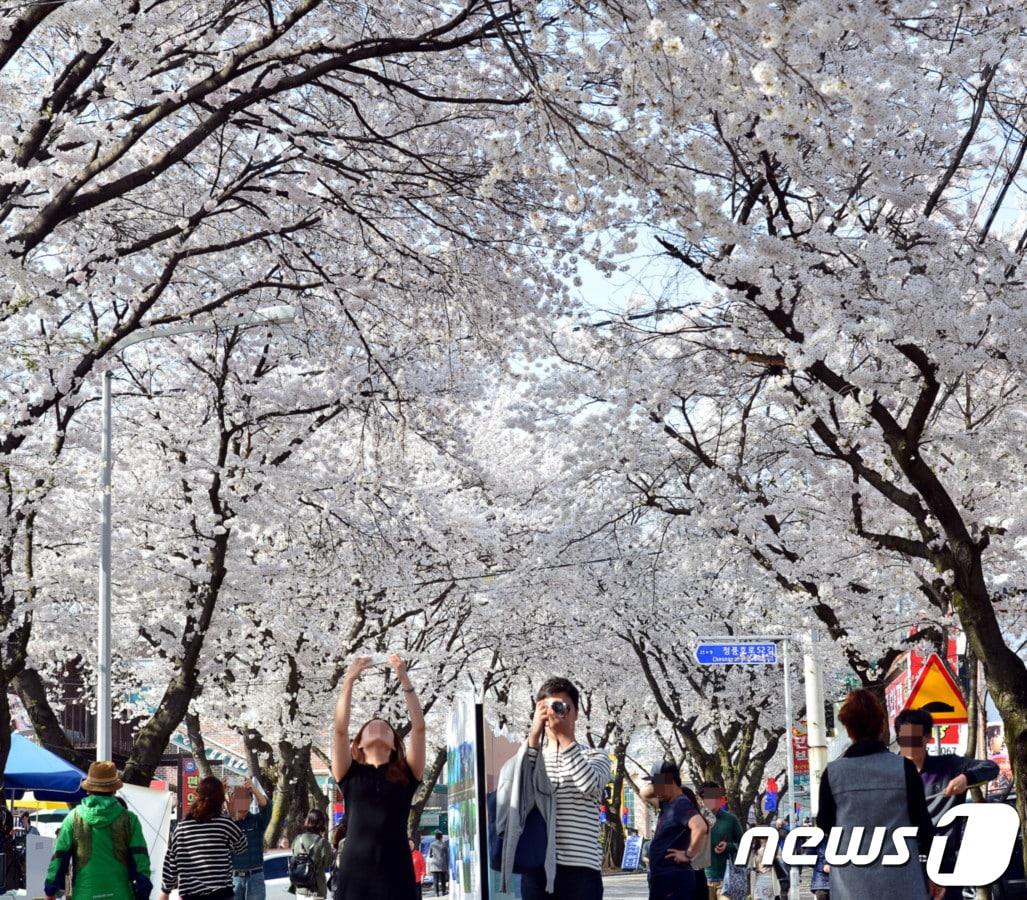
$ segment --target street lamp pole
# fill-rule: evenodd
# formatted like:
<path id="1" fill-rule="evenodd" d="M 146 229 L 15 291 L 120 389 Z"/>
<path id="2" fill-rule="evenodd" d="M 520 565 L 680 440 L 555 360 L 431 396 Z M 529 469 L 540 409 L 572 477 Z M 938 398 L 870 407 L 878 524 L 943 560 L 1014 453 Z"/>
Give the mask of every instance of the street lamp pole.
<path id="1" fill-rule="evenodd" d="M 101 519 L 98 612 L 98 653 L 96 699 L 96 758 L 100 761 L 112 759 L 113 706 L 112 701 L 112 612 L 111 599 L 113 430 L 112 415 L 112 376 L 109 369 L 103 374 L 102 385 L 101 493 Z M 208 332 L 218 328 L 231 328 L 290 323 L 296 320 L 299 311 L 289 305 L 265 308 L 219 325 L 184 325 L 163 326 L 144 330 L 129 336 L 110 350 L 111 355 L 147 340 L 178 335 Z"/>
<path id="2" fill-rule="evenodd" d="M 98 660 L 96 750 L 98 760 L 108 760 L 112 759 L 111 621 L 112 474 L 113 463 L 112 446 L 112 405 L 111 398 L 112 376 L 109 370 L 103 373 L 102 386 L 102 416 L 103 420 L 101 478 L 101 531 L 100 542 Z"/>

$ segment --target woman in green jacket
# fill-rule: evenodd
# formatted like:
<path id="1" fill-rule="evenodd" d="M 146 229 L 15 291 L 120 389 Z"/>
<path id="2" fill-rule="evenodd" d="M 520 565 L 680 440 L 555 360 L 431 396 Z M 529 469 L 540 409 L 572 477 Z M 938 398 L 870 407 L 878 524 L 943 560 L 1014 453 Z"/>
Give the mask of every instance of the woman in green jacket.
<path id="1" fill-rule="evenodd" d="M 64 887 L 69 867 L 73 870 L 73 894 L 77 897 L 111 900 L 134 900 L 138 896 L 149 897 L 151 892 L 149 856 L 139 820 L 114 795 L 123 785 L 113 762 L 91 763 L 87 778 L 81 783 L 88 796 L 64 819 L 59 832 L 44 887 L 45 896 L 50 900 Z"/>
<path id="2" fill-rule="evenodd" d="M 704 806 L 716 817 L 710 831 L 711 863 L 705 870 L 710 898 L 731 897 L 745 897 L 747 892 L 742 884 L 743 878 L 736 879 L 739 883 L 733 886 L 729 892 L 724 890 L 724 882 L 728 869 L 733 863 L 743 831 L 740 821 L 723 806 L 724 792 L 723 787 L 714 782 L 704 782 L 700 787 L 700 794 Z"/>
<path id="3" fill-rule="evenodd" d="M 294 840 L 291 847 L 292 857 L 290 868 L 290 875 L 292 882 L 288 892 L 305 897 L 326 898 L 328 889 L 326 874 L 332 859 L 331 847 L 325 835 L 326 827 L 326 818 L 324 812 L 315 809 L 309 812 L 305 820 L 303 830 Z M 296 861 L 304 855 L 309 863 L 301 866 L 309 872 L 309 877 L 297 883 L 296 873 L 302 868 Z"/>

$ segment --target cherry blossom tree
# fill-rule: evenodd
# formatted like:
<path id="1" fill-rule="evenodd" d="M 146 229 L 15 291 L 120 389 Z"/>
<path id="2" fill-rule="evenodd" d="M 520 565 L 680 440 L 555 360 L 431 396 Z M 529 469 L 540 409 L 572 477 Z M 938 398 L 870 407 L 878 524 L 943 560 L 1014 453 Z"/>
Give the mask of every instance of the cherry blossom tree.
<path id="1" fill-rule="evenodd" d="M 564 58 L 543 34 L 561 20 L 540 18 L 532 6 L 499 9 L 473 0 L 462 7 L 358 7 L 325 0 L 206 9 L 172 2 L 144 8 L 131 0 L 99 8 L 81 2 L 24 4 L 5 11 L 0 50 L 0 222 L 2 226 L 0 337 L 5 351 L 0 439 L 4 520 L 0 543 L 0 625 L 3 629 L 0 688 L 25 670 L 36 609 L 35 518 L 62 478 L 60 459 L 75 436 L 75 420 L 91 401 L 90 377 L 117 357 L 119 341 L 152 326 L 223 321 L 225 315 L 284 301 L 300 307 L 332 297 L 350 338 L 360 341 L 370 378 L 401 382 L 405 346 L 483 339 L 496 349 L 510 336 L 523 343 L 525 324 L 539 312 L 538 286 L 546 281 L 531 257 L 518 260 L 516 240 L 528 195 L 506 170 L 509 146 L 521 140 L 535 147 L 554 126 L 543 114 L 542 83 Z M 30 671 L 20 685 L 39 693 Z M 490 306 L 493 297 L 505 305 L 501 316 Z M 341 387 L 359 391 L 359 378 Z"/>
<path id="2" fill-rule="evenodd" d="M 690 398 L 689 421 L 718 416 L 751 397 L 759 434 L 770 439 L 771 502 L 788 504 L 792 491 L 818 494 L 820 510 L 806 522 L 827 557 L 832 546 L 852 545 L 876 570 L 899 574 L 892 603 L 911 598 L 936 614 L 957 616 L 1010 734 L 1019 797 L 1027 786 L 1027 667 L 1007 641 L 1009 628 L 996 604 L 1007 584 L 1023 579 L 1022 390 L 1024 311 L 1022 260 L 1027 246 L 1020 193 L 1023 177 L 1023 9 L 1010 3 L 941 10 L 930 4 L 853 5 L 829 1 L 798 6 L 765 2 L 652 6 L 608 32 L 600 49 L 623 66 L 617 101 L 618 139 L 601 161 L 566 158 L 563 169 L 580 184 L 579 230 L 563 246 L 598 257 L 594 234 L 615 233 L 622 247 L 653 246 L 682 274 L 676 291 L 628 314 L 646 332 L 650 366 L 642 362 L 629 392 L 665 421 L 682 396 Z M 746 522 L 770 546 L 781 540 L 755 497 Z M 844 597 L 847 621 L 880 607 L 874 590 Z M 673 370 L 674 391 L 651 389 L 650 373 Z"/>

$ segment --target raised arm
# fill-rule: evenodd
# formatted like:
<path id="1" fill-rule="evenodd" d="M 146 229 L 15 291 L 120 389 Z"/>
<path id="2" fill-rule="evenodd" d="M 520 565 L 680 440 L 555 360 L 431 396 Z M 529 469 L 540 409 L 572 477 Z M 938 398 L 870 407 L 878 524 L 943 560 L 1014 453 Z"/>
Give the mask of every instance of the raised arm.
<path id="1" fill-rule="evenodd" d="M 335 712 L 332 757 L 332 774 L 337 784 L 341 782 L 349 770 L 352 763 L 349 734 L 353 688 L 356 681 L 371 664 L 371 656 L 360 656 L 353 660 L 344 678 Z"/>
<path id="2" fill-rule="evenodd" d="M 646 782 L 640 789 L 638 796 L 648 805 L 659 810 L 659 800 L 656 794 L 656 789 L 654 784 L 650 782 Z"/>
<path id="3" fill-rule="evenodd" d="M 268 798 L 260 785 L 251 778 L 244 779 L 243 785 L 255 798 L 259 807 L 264 808 L 268 803 Z"/>
<path id="4" fill-rule="evenodd" d="M 426 728 L 422 708 L 408 674 L 405 661 L 397 654 L 392 654 L 389 658 L 389 662 L 396 674 L 404 696 L 410 723 L 410 733 L 407 751 L 407 761 L 413 775 L 419 781 L 423 776 L 426 764 Z"/>

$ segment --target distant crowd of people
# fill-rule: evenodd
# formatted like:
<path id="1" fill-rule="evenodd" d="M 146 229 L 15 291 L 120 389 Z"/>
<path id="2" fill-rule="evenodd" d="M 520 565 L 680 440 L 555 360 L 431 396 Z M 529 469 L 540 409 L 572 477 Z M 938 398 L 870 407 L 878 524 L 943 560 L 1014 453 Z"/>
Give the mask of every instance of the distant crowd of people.
<path id="1" fill-rule="evenodd" d="M 827 838 L 818 847 L 810 887 L 817 900 L 877 900 L 900 897 L 907 900 L 960 900 L 963 888 L 935 886 L 927 877 L 924 864 L 940 818 L 954 805 L 964 803 L 968 788 L 989 782 L 999 773 L 996 763 L 954 755 L 929 756 L 927 749 L 933 727 L 931 714 L 921 709 L 901 712 L 894 723 L 900 754 L 888 751 L 887 713 L 870 691 L 858 690 L 849 694 L 838 715 L 852 742 L 841 758 L 829 763 L 820 783 L 816 825 L 826 833 L 837 827 L 844 829 L 840 847 L 867 853 L 874 828 L 896 829 L 915 825 L 918 836 L 905 864 L 884 866 L 879 859 L 869 864 L 831 866 L 826 860 Z M 782 861 L 778 852 L 788 830 L 783 819 L 777 820 L 778 846 L 766 860 L 766 838 L 755 841 L 745 866 L 736 864 L 736 857 L 743 832 L 739 819 L 725 809 L 722 786 L 707 781 L 699 786 L 701 800 L 683 783 L 678 765 L 665 760 L 653 768 L 641 796 L 660 810 L 656 831 L 646 853 L 651 900 L 785 900 L 795 873 Z M 961 841 L 960 826 L 949 826 L 940 872 L 953 872 Z M 854 837 L 858 848 L 849 848 Z"/>
<path id="2" fill-rule="evenodd" d="M 331 768 L 345 802 L 345 819 L 330 835 L 322 810 L 311 810 L 291 845 L 289 864 L 290 891 L 299 896 L 345 900 L 414 900 L 430 872 L 437 897 L 448 894 L 450 846 L 440 830 L 423 855 L 420 842 L 408 832 L 412 804 L 425 769 L 425 720 L 403 659 L 394 655 L 389 660 L 404 696 L 409 720 L 404 736 L 380 717 L 364 722 L 351 737 L 350 722 L 354 687 L 373 660 L 358 656 L 347 670 L 336 707 Z M 828 765 L 820 785 L 817 825 L 821 828 L 865 829 L 864 845 L 875 827 L 917 826 L 917 850 L 904 865 L 829 866 L 821 844 L 811 883 L 817 900 L 957 899 L 958 889 L 944 890 L 928 882 L 922 861 L 935 831 L 934 823 L 951 805 L 963 802 L 968 787 L 996 777 L 996 764 L 954 756 L 929 756 L 926 751 L 933 723 L 926 711 L 904 711 L 895 722 L 901 756 L 887 751 L 887 715 L 873 694 L 862 689 L 849 694 L 838 715 L 853 742 L 843 756 Z M 580 703 L 578 688 L 565 678 L 551 678 L 538 690 L 532 722 L 517 754 L 502 767 L 496 791 L 491 860 L 504 892 L 517 886 L 522 900 L 601 900 L 603 895 L 600 808 L 612 772 L 607 754 L 578 743 L 576 732 Z M 775 855 L 764 861 L 765 843 L 756 843 L 746 866 L 735 862 L 744 831 L 739 818 L 726 807 L 724 786 L 708 780 L 690 789 L 674 761 L 662 760 L 651 769 L 641 796 L 659 812 L 655 832 L 646 850 L 650 900 L 768 900 L 786 897 L 793 872 Z M 163 865 L 160 898 L 166 900 L 176 888 L 182 900 L 265 900 L 264 837 L 272 813 L 267 795 L 250 779 L 228 799 L 221 779 L 201 778 L 195 802 L 174 830 Z M 112 762 L 93 763 L 83 784 L 87 796 L 63 822 L 46 879 L 45 896 L 53 900 L 72 872 L 75 899 L 138 900 L 151 895 L 150 864 L 139 820 L 115 794 L 123 784 Z M 952 869 L 960 834 L 949 839 L 945 865 Z"/>

